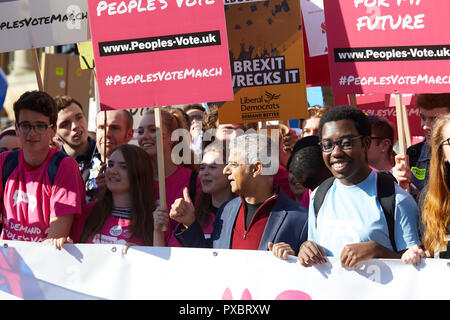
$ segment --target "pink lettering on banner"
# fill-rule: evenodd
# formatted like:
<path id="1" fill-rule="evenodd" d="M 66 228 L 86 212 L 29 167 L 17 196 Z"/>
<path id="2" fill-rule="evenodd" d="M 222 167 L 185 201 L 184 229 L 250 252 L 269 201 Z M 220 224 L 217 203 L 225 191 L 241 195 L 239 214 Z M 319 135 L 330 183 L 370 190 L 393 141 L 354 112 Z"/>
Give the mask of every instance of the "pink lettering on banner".
<path id="1" fill-rule="evenodd" d="M 311 296 L 308 294 L 304 292 L 297 290 L 286 290 L 278 294 L 275 298 L 275 300 L 312 300 Z M 233 295 L 230 289 L 231 288 L 226 288 L 222 296 L 222 300 L 231 300 L 233 299 Z M 249 290 L 249 289 L 246 288 L 242 293 L 241 298 L 241 300 L 253 300 L 252 296 Z"/>
<path id="2" fill-rule="evenodd" d="M 0 253 L 0 287 L 7 288 L 2 290 L 7 292 L 15 296 L 20 298 L 24 298 L 24 297 L 20 283 L 21 283 L 21 277 L 16 268 L 20 268 L 20 257 L 15 249 L 10 250 L 2 250 Z"/>
<path id="3" fill-rule="evenodd" d="M 224 101 L 233 100 L 233 94 L 226 27 L 223 1 L 211 0 L 147 0 L 113 1 L 88 0 L 88 6 L 101 109 L 127 109 L 213 101 Z"/>
<path id="4" fill-rule="evenodd" d="M 390 95 L 378 94 L 356 94 L 355 96 L 357 105 L 362 111 L 368 115 L 374 115 L 386 118 L 393 126 L 396 133 L 397 131 L 396 109 L 395 106 L 394 97 Z M 412 137 L 417 136 L 423 136 L 423 131 L 421 127 L 421 123 L 419 107 L 415 106 L 415 94 L 403 94 L 403 103 L 406 107 L 410 131 Z M 335 95 L 335 105 L 348 105 L 350 102 L 347 95 L 339 95 Z"/>
<path id="5" fill-rule="evenodd" d="M 327 35 L 331 81 L 334 94 L 381 93 L 385 94 L 400 93 L 443 93 L 448 92 L 450 81 L 450 34 L 442 31 L 450 29 L 450 21 L 446 16 L 450 9 L 450 1 L 446 0 L 423 1 L 416 0 L 324 0 Z"/>

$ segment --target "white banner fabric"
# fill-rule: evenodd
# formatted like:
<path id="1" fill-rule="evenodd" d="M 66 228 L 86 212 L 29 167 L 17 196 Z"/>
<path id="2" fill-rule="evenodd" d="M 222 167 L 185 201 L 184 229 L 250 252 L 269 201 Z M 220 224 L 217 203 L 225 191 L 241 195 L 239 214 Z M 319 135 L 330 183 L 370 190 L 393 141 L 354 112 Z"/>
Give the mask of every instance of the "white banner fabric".
<path id="1" fill-rule="evenodd" d="M 68 44 L 89 40 L 87 0 L 8 0 L 10 1 L 0 0 L 0 52 L 7 52 L 17 50 L 59 45 Z"/>
<path id="2" fill-rule="evenodd" d="M 363 264 L 356 270 L 342 268 L 338 258 L 328 258 L 328 264 L 308 268 L 302 267 L 295 256 L 285 261 L 278 259 L 270 252 L 265 251 L 148 247 L 131 247 L 124 256 L 121 245 L 89 244 L 66 245 L 60 252 L 49 244 L 12 241 L 1 241 L 0 246 L 0 299 L 129 299 L 182 300 L 238 300 L 345 299 L 449 299 L 450 275 L 450 260 L 426 259 L 417 267 L 403 264 L 400 260 L 373 259 Z"/>

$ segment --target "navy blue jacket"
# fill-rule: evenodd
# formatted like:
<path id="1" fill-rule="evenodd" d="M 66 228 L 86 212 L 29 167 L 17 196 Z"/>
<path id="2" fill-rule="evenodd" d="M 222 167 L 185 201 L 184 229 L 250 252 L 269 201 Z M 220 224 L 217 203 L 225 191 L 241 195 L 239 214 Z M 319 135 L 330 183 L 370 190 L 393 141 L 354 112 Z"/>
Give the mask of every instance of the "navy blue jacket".
<path id="1" fill-rule="evenodd" d="M 281 242 L 288 243 L 297 255 L 301 244 L 307 239 L 307 226 L 308 214 L 307 210 L 288 197 L 280 188 L 278 197 L 273 204 L 270 214 L 259 245 L 259 250 L 268 250 L 268 242 L 276 243 Z M 213 226 L 213 231 L 210 239 L 205 239 L 202 229 L 197 220 L 187 229 L 181 232 L 179 226 L 175 231 L 175 236 L 183 247 L 231 249 L 233 230 L 242 202 L 240 197 L 236 197 L 221 206 L 217 213 Z"/>

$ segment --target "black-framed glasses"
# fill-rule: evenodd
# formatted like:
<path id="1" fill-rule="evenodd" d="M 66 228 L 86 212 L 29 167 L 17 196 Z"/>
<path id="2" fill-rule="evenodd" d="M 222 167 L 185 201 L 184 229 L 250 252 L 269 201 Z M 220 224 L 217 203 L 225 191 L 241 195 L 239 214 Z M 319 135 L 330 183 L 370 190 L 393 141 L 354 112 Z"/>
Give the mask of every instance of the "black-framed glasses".
<path id="1" fill-rule="evenodd" d="M 373 136 L 372 135 L 371 140 L 383 140 L 387 138 L 381 137 L 377 137 Z"/>
<path id="2" fill-rule="evenodd" d="M 323 140 L 318 144 L 322 147 L 321 148 L 324 153 L 330 153 L 334 150 L 335 146 L 340 146 L 338 147 L 342 150 L 350 150 L 353 148 L 354 140 L 364 137 L 361 134 L 360 136 L 354 137 L 345 137 L 341 138 L 336 141 L 327 140 Z"/>
<path id="3" fill-rule="evenodd" d="M 441 147 L 445 145 L 449 145 L 450 147 L 450 138 L 445 139 L 443 142 L 442 141 L 440 145 Z"/>
<path id="4" fill-rule="evenodd" d="M 26 134 L 30 133 L 32 129 L 38 134 L 43 134 L 48 128 L 54 126 L 48 124 L 40 123 L 33 125 L 27 122 L 22 122 L 17 124 L 19 131 L 25 134 Z"/>

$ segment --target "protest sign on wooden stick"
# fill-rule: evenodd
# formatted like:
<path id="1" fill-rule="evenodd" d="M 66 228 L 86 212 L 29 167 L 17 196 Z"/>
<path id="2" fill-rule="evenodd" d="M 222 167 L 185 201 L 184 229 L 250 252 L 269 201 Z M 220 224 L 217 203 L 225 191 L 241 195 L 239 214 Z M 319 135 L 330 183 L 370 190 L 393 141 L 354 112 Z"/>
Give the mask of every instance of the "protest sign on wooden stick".
<path id="1" fill-rule="evenodd" d="M 166 201 L 165 186 L 165 174 L 164 157 L 163 146 L 162 125 L 163 121 L 161 121 L 161 111 L 159 107 L 155 107 L 155 122 L 156 132 L 157 154 L 158 175 L 159 195 L 159 199 L 160 205 L 159 205 L 162 210 L 168 210 Z M 167 230 L 167 226 L 162 228 L 162 232 Z"/>
<path id="2" fill-rule="evenodd" d="M 402 98 L 401 94 L 395 94 L 396 109 L 397 119 L 398 142 L 399 144 L 399 153 L 403 155 L 406 155 L 406 146 L 405 142 L 406 142 L 404 127 L 404 120 L 402 108 Z"/>
<path id="3" fill-rule="evenodd" d="M 352 106 L 357 107 L 357 103 L 356 96 L 355 94 L 349 94 L 348 96 L 349 104 Z"/>
<path id="4" fill-rule="evenodd" d="M 43 91 L 43 84 L 42 77 L 40 71 L 40 67 L 37 50 L 38 49 L 34 48 L 30 50 L 33 56 L 33 63 L 35 71 L 37 83 L 38 85 L 39 91 Z"/>
<path id="5" fill-rule="evenodd" d="M 406 147 L 407 149 L 405 123 L 406 121 L 406 127 L 408 127 L 407 131 L 409 134 L 409 127 L 407 123 L 408 123 L 406 115 L 406 108 L 403 106 L 402 101 L 402 95 L 398 93 L 396 94 L 395 95 L 395 100 L 397 120 L 398 141 L 399 145 L 399 154 L 406 156 Z M 409 186 L 407 185 L 403 188 L 408 192 L 409 192 Z"/>
<path id="6" fill-rule="evenodd" d="M 402 105 L 402 113 L 404 129 L 406 145 L 407 149 L 408 148 L 412 145 L 412 142 L 410 130 L 408 117 L 406 107 L 403 103 Z"/>

